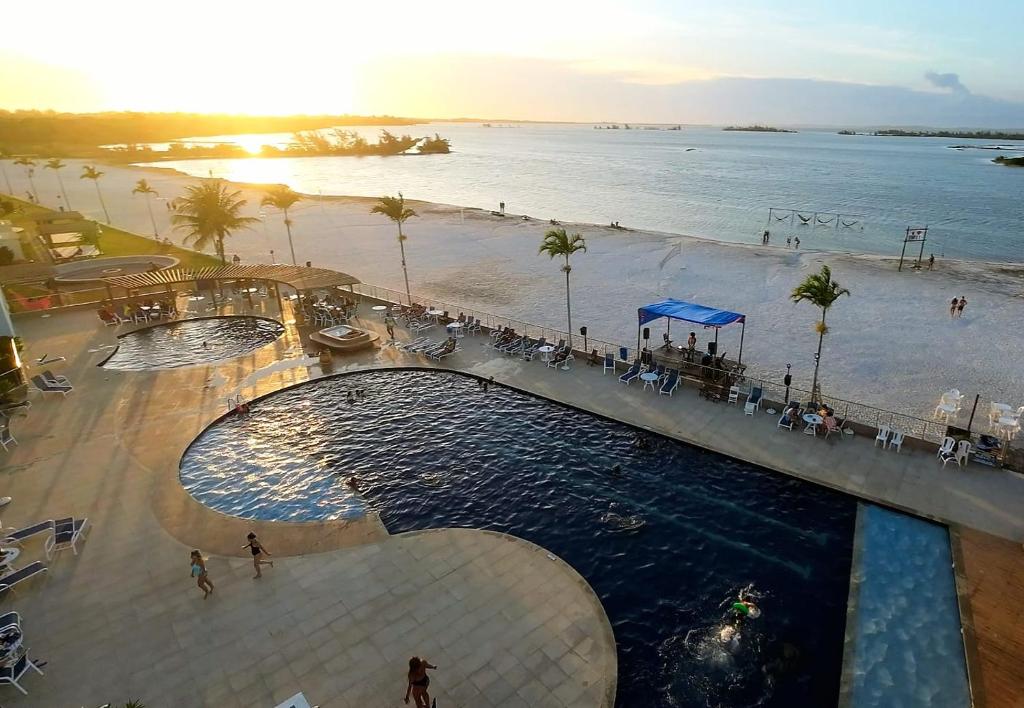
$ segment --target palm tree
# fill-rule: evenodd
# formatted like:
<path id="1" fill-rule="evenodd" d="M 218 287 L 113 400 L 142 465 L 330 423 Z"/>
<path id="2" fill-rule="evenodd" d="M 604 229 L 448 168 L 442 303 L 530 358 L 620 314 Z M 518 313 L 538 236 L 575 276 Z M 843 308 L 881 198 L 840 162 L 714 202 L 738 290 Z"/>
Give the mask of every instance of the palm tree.
<path id="1" fill-rule="evenodd" d="M 412 303 L 404 250 L 404 242 L 407 237 L 403 234 L 402 225 L 407 219 L 418 215 L 414 210 L 405 206 L 403 194 L 399 192 L 397 197 L 384 196 L 371 210 L 371 214 L 376 213 L 382 214 L 396 223 L 398 230 L 398 237 L 401 253 L 401 263 L 403 270 L 406 291 L 410 304 Z"/>
<path id="2" fill-rule="evenodd" d="M 822 309 L 821 320 L 815 325 L 815 329 L 819 334 L 819 341 L 815 360 L 815 364 L 811 394 L 816 403 L 820 397 L 820 392 L 818 386 L 818 375 L 823 338 L 828 331 L 825 321 L 827 311 L 841 295 L 850 295 L 850 291 L 832 279 L 830 268 L 826 265 L 822 265 L 820 272 L 808 275 L 792 292 L 791 299 L 797 303 L 805 300 Z"/>
<path id="3" fill-rule="evenodd" d="M 288 214 L 288 210 L 303 197 L 284 185 L 279 185 L 270 189 L 266 195 L 261 199 L 261 206 L 270 206 L 278 209 L 282 211 L 284 216 L 284 222 L 286 227 L 293 265 L 297 265 L 294 249 L 291 230 L 291 221 Z"/>
<path id="4" fill-rule="evenodd" d="M 146 179 L 139 179 L 132 190 L 132 194 L 144 194 L 148 211 L 155 238 L 159 237 L 158 231 L 151 205 L 151 197 L 158 194 L 157 190 L 151 187 Z"/>
<path id="5" fill-rule="evenodd" d="M 59 171 L 68 165 L 57 158 L 51 158 L 45 163 L 44 168 L 53 170 L 56 174 L 60 190 L 63 197 L 66 208 L 70 210 L 71 208 L 63 183 L 62 178 Z"/>
<path id="6" fill-rule="evenodd" d="M 110 219 L 109 214 L 105 205 L 99 185 L 99 179 L 106 173 L 96 170 L 93 166 L 85 165 L 83 168 L 83 172 L 80 176 L 81 179 L 88 179 L 93 180 L 104 214 L 106 223 L 110 223 Z"/>
<path id="7" fill-rule="evenodd" d="M 185 242 L 202 251 L 212 244 L 222 263 L 226 265 L 224 241 L 235 230 L 252 227 L 260 219 L 241 215 L 241 209 L 247 204 L 247 200 L 241 198 L 241 191 L 228 189 L 219 179 L 187 187 L 185 196 L 176 199 L 171 220 L 176 230 L 185 231 Z"/>
<path id="8" fill-rule="evenodd" d="M 14 164 L 24 167 L 30 184 L 30 190 L 36 202 L 39 201 L 33 178 L 34 175 L 35 161 L 28 157 L 22 156 L 14 159 Z"/>
<path id="9" fill-rule="evenodd" d="M 11 153 L 4 148 L 0 148 L 0 172 L 2 172 L 6 185 L 7 193 L 13 196 L 13 191 L 9 176 L 6 171 L 6 169 L 3 164 L 3 161 L 11 157 Z"/>
<path id="10" fill-rule="evenodd" d="M 570 295 L 570 278 L 571 266 L 568 258 L 576 252 L 587 250 L 584 238 L 578 232 L 569 236 L 563 228 L 546 231 L 539 253 L 547 253 L 552 259 L 556 257 L 564 257 L 565 262 L 561 269 L 565 274 L 568 333 L 568 343 L 571 351 L 572 343 L 571 300 Z"/>

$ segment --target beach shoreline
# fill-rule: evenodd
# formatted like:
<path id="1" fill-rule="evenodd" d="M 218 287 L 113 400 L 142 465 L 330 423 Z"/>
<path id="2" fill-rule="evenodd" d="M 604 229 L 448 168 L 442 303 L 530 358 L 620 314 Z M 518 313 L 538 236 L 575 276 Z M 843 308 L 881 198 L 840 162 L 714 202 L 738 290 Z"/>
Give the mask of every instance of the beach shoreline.
<path id="1" fill-rule="evenodd" d="M 606 225 L 565 221 L 558 226 L 583 234 L 589 250 L 572 258 L 573 327 L 587 326 L 590 337 L 634 348 L 637 335 L 637 307 L 671 297 L 747 314 L 744 360 L 751 375 L 779 381 L 791 369 L 794 387 L 810 389 L 820 310 L 790 300 L 792 289 L 806 276 L 828 263 L 836 279 L 854 293 L 831 308 L 820 373 L 826 395 L 929 418 L 941 392 L 952 388 L 1016 406 L 1024 402 L 1024 367 L 1018 354 L 1024 347 L 1024 334 L 1006 325 L 1024 317 L 1024 263 L 939 259 L 934 270 L 908 271 L 915 258 L 907 256 L 903 273 L 896 273 L 897 258 L 882 255 L 754 245 L 651 230 L 616 229 Z M 553 227 L 546 219 L 494 216 L 488 209 L 409 199 L 418 216 L 406 222 L 406 253 L 412 292 L 421 302 L 437 302 L 559 330 L 566 329 L 565 284 L 558 263 L 537 254 L 544 232 Z M 290 211 L 297 261 L 349 272 L 369 284 L 405 291 L 393 222 L 369 212 L 376 197 L 308 195 Z M 144 199 L 130 193 L 137 179 L 145 177 L 160 195 L 152 202 L 160 235 L 181 245 L 183 236 L 170 228 L 168 202 L 200 180 L 169 167 L 105 165 L 101 185 L 113 225 L 138 234 L 152 234 Z M 281 212 L 259 206 L 268 184 L 229 182 L 249 202 L 243 211 L 262 220 L 253 228 L 232 234 L 225 247 L 229 258 L 237 254 L 243 263 L 289 262 L 290 254 Z M 92 183 L 65 179 L 71 206 L 93 219 L 104 220 Z M 737 354 L 739 332 L 726 328 L 720 331 L 719 353 Z M 58 205 L 56 181 L 36 179 L 43 204 Z M 963 295 L 970 302 L 962 319 L 949 318 L 948 302 Z M 652 341 L 660 344 L 665 320 L 650 323 Z M 698 345 L 702 350 L 715 333 L 697 328 Z M 676 322 L 672 337 L 683 342 L 690 327 Z"/>

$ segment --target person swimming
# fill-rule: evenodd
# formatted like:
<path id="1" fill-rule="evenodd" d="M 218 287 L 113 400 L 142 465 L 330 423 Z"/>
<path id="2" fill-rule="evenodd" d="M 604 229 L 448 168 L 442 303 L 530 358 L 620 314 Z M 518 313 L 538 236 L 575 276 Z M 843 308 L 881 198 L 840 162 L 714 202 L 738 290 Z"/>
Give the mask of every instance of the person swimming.
<path id="1" fill-rule="evenodd" d="M 346 486 L 355 491 L 360 491 L 360 482 L 356 476 L 352 476 L 345 481 Z"/>
<path id="2" fill-rule="evenodd" d="M 610 473 L 615 476 L 622 476 L 622 470 L 621 465 L 617 463 L 617 464 L 613 465 L 611 469 L 610 468 Z"/>
<path id="3" fill-rule="evenodd" d="M 760 609 L 751 601 L 741 597 L 738 601 L 733 603 L 731 607 L 742 618 L 746 618 L 755 619 L 759 617 L 761 613 Z"/>

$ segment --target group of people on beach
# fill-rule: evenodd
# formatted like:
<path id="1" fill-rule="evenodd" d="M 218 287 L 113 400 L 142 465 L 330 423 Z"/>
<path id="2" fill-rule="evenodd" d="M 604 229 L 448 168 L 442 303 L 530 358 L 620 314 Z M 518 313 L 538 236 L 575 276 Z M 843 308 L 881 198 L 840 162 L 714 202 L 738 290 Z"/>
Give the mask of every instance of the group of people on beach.
<path id="1" fill-rule="evenodd" d="M 788 248 L 792 247 L 799 249 L 801 243 L 799 237 L 795 237 L 787 236 L 786 241 L 786 247 Z M 762 245 L 769 245 L 770 241 L 770 230 L 765 229 L 762 234 Z"/>
<path id="2" fill-rule="evenodd" d="M 963 310 L 965 309 L 967 302 L 966 298 L 963 296 L 958 297 L 960 298 L 955 297 L 951 300 L 949 313 L 951 318 L 958 318 L 962 317 Z"/>

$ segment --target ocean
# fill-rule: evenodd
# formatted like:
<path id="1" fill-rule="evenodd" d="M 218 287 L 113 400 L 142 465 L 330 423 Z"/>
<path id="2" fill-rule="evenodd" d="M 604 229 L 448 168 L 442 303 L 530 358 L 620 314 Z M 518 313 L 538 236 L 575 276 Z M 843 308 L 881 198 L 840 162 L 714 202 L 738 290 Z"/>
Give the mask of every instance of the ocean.
<path id="1" fill-rule="evenodd" d="M 216 176 L 243 182 L 281 182 L 307 194 L 374 196 L 402 191 L 407 198 L 496 210 L 503 201 L 508 212 L 540 218 L 605 224 L 618 221 L 624 227 L 677 233 L 730 242 L 758 243 L 767 227 L 773 246 L 798 236 L 804 249 L 899 256 L 907 227 L 929 227 L 925 256 L 994 261 L 1024 262 L 1020 236 L 1024 215 L 1024 170 L 992 164 L 993 156 L 1024 154 L 1024 143 L 1011 150 L 949 149 L 953 145 L 994 145 L 995 141 L 846 135 L 831 132 L 765 133 L 723 131 L 715 128 L 599 130 L 589 125 L 526 124 L 509 127 L 438 123 L 392 129 L 417 135 L 439 134 L 451 140 L 453 152 L 447 156 L 287 158 L 183 161 L 158 163 L 197 176 Z M 204 142 L 232 140 L 248 145 L 288 142 L 288 134 L 193 139 Z M 371 138 L 378 128 L 359 128 Z M 916 243 L 907 249 L 916 255 Z"/>

